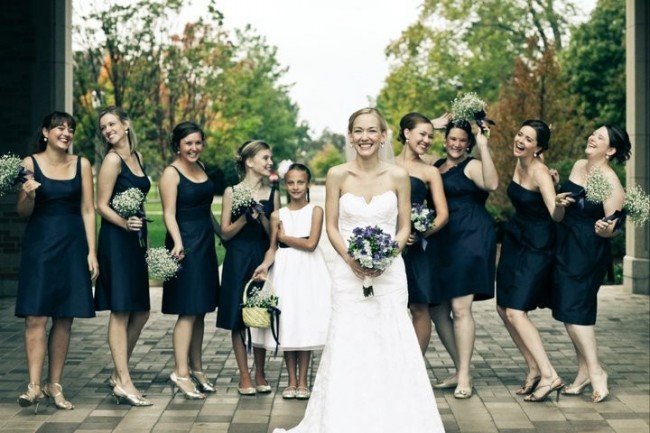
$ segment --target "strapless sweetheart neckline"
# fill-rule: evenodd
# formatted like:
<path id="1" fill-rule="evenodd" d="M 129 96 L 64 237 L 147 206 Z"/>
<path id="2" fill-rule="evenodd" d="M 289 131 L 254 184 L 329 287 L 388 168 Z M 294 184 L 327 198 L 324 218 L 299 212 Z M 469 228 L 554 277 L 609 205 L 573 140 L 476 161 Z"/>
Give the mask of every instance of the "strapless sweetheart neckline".
<path id="1" fill-rule="evenodd" d="M 340 197 L 340 199 L 347 195 L 357 198 L 361 199 L 367 205 L 371 205 L 374 200 L 379 197 L 386 195 L 386 194 L 391 193 L 396 196 L 395 192 L 391 190 L 388 190 L 384 192 L 379 194 L 377 194 L 372 196 L 369 201 L 367 200 L 366 200 L 365 196 L 359 195 L 349 192 L 343 193 Z"/>

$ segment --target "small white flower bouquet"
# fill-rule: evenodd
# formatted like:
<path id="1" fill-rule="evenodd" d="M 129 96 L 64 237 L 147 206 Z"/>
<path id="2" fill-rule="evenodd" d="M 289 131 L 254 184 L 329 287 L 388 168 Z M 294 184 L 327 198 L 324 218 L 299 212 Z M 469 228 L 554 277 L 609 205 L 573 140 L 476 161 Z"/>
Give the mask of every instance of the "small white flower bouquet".
<path id="1" fill-rule="evenodd" d="M 26 169 L 21 165 L 22 163 L 21 159 L 15 155 L 10 153 L 0 156 L 0 198 L 6 194 L 14 191 L 18 189 L 18 184 L 22 184 L 27 180 L 27 176 L 33 174 L 32 172 Z"/>
<path id="2" fill-rule="evenodd" d="M 377 226 L 367 226 L 362 228 L 358 227 L 353 229 L 353 233 L 348 242 L 348 254 L 364 268 L 384 270 L 391 264 L 393 260 L 399 253 L 399 245 L 390 235 Z M 374 295 L 371 277 L 365 277 L 363 281 L 363 293 L 365 297 Z"/>
<path id="3" fill-rule="evenodd" d="M 650 220 L 650 196 L 642 190 L 641 186 L 635 185 L 627 189 L 624 201 L 624 205 L 622 210 L 615 211 L 614 213 L 604 218 L 605 221 L 609 221 L 618 220 L 616 224 L 617 229 L 628 216 L 634 225 L 641 226 Z"/>
<path id="4" fill-rule="evenodd" d="M 479 98 L 477 94 L 473 92 L 468 92 L 459 98 L 455 98 L 452 102 L 451 114 L 454 122 L 466 122 L 475 121 L 485 135 L 489 137 L 489 130 L 485 127 L 484 122 L 492 125 L 496 124 L 493 120 L 486 117 L 486 112 L 487 104 Z"/>
<path id="5" fill-rule="evenodd" d="M 262 211 L 262 207 L 253 197 L 253 191 L 249 186 L 242 182 L 242 183 L 233 186 L 233 196 L 232 213 L 236 215 L 246 214 L 248 216 L 253 210 Z"/>
<path id="6" fill-rule="evenodd" d="M 609 181 L 608 181 L 599 167 L 592 167 L 587 175 L 585 185 L 585 197 L 587 201 L 594 203 L 601 203 L 607 199 L 612 194 L 613 188 Z"/>
<path id="7" fill-rule="evenodd" d="M 143 209 L 143 205 L 146 200 L 146 196 L 139 188 L 131 187 L 122 192 L 115 195 L 111 201 L 110 206 L 122 217 L 127 219 L 133 216 L 143 219 L 143 227 L 138 232 L 138 237 L 141 247 L 145 247 L 146 243 L 144 237 L 144 229 L 146 222 L 151 222 L 152 220 L 145 218 L 145 214 Z"/>
<path id="8" fill-rule="evenodd" d="M 164 247 L 157 247 L 148 249 L 145 257 L 148 268 L 149 276 L 153 279 L 161 281 L 167 281 L 177 276 L 178 271 L 182 268 L 177 258 L 172 255 L 171 252 Z"/>

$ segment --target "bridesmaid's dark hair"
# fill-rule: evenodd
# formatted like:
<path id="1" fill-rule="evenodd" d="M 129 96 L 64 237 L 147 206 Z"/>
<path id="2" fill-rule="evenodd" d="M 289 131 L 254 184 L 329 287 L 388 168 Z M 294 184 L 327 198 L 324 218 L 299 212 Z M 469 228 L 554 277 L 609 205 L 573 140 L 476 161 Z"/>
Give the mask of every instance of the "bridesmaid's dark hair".
<path id="1" fill-rule="evenodd" d="M 180 123 L 175 126 L 172 132 L 171 148 L 175 153 L 179 152 L 180 146 L 180 141 L 184 138 L 191 134 L 196 133 L 200 133 L 202 141 L 205 141 L 205 134 L 201 127 L 197 124 L 193 122 L 189 121 L 185 121 Z"/>
<path id="2" fill-rule="evenodd" d="M 623 164 L 631 157 L 631 144 L 628 133 L 623 129 L 614 125 L 604 125 L 608 133 L 610 147 L 616 149 L 616 151 L 612 158 L 619 164 Z"/>
<path id="3" fill-rule="evenodd" d="M 426 124 L 431 124 L 430 120 L 424 115 L 420 113 L 416 112 L 410 112 L 401 118 L 400 123 L 400 128 L 398 136 L 398 140 L 403 144 L 407 143 L 406 142 L 406 138 L 404 134 L 404 129 L 412 130 L 419 124 L 425 123 Z"/>
<path id="4" fill-rule="evenodd" d="M 122 124 L 129 122 L 129 126 L 127 129 L 127 137 L 131 154 L 136 150 L 137 144 L 137 140 L 132 122 L 126 111 L 120 107 L 113 105 L 105 108 L 99 112 L 97 119 L 97 130 L 101 141 L 106 145 L 105 154 L 110 150 L 111 146 L 105 139 L 101 131 L 100 121 L 106 114 L 112 114 L 116 116 Z"/>
<path id="5" fill-rule="evenodd" d="M 68 112 L 55 111 L 44 117 L 41 126 L 38 131 L 34 145 L 34 153 L 38 153 L 44 151 L 47 146 L 47 141 L 42 133 L 42 129 L 46 129 L 49 131 L 61 125 L 66 125 L 74 130 L 76 129 L 76 122 L 72 116 Z"/>
<path id="6" fill-rule="evenodd" d="M 292 163 L 288 168 L 285 174 L 285 183 L 286 181 L 286 175 L 292 170 L 305 172 L 307 175 L 308 183 L 311 182 L 312 175 L 310 169 L 305 165 L 301 163 Z M 308 204 L 310 201 L 310 197 L 309 188 L 307 188 L 306 197 Z M 291 200 L 290 195 L 287 190 L 287 202 L 288 204 Z"/>
<path id="7" fill-rule="evenodd" d="M 472 149 L 476 143 L 476 139 L 472 131 L 470 123 L 466 121 L 462 121 L 454 122 L 452 121 L 447 124 L 445 131 L 445 139 L 446 139 L 451 130 L 455 128 L 460 129 L 466 132 L 468 137 L 468 146 L 467 153 L 470 153 Z"/>
<path id="8" fill-rule="evenodd" d="M 542 153 L 549 148 L 550 139 L 551 135 L 551 131 L 549 127 L 546 123 L 541 120 L 537 119 L 528 119 L 522 123 L 521 127 L 528 126 L 534 129 L 536 133 L 536 139 L 538 147 L 542 149 L 535 153 L 535 156 L 538 156 Z"/>

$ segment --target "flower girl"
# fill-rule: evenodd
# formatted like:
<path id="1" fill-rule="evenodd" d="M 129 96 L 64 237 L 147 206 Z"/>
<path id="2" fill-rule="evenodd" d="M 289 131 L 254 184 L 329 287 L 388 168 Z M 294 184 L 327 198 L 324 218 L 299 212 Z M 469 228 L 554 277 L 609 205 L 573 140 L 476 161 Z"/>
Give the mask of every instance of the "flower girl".
<path id="1" fill-rule="evenodd" d="M 331 307 L 330 294 L 330 277 L 324 258 L 318 246 L 321 235 L 324 213 L 322 208 L 309 203 L 310 170 L 304 164 L 294 163 L 289 166 L 284 178 L 288 196 L 288 205 L 271 214 L 271 243 L 263 261 L 255 271 L 253 278 L 260 279 L 268 276 L 279 298 L 280 320 L 279 344 L 283 352 L 289 376 L 288 385 L 281 394 L 284 399 L 308 399 L 311 393 L 308 386 L 307 374 L 312 350 L 323 347 L 326 339 Z M 251 329 L 253 345 L 274 349 L 276 344 L 270 329 Z"/>

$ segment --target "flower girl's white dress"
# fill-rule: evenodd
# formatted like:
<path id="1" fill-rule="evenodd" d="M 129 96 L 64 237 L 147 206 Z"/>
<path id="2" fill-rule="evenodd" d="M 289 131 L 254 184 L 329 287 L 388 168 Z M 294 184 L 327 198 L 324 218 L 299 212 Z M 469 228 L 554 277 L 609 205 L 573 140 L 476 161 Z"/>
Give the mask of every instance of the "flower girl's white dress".
<path id="1" fill-rule="evenodd" d="M 330 278 L 329 271 L 320 248 L 310 252 L 289 247 L 285 248 L 279 247 L 276 252 L 274 263 L 269 273 L 269 278 L 272 282 L 279 299 L 278 307 L 281 311 L 280 319 L 279 346 L 280 350 L 287 351 L 320 349 L 325 344 L 331 311 Z M 309 237 L 311 230 L 314 205 L 309 204 L 295 211 L 283 206 L 279 211 L 279 217 L 286 235 L 299 238 Z M 276 344 L 270 329 L 251 328 L 253 345 L 271 350 L 275 349 Z"/>
<path id="2" fill-rule="evenodd" d="M 332 270 L 332 313 L 328 337 L 304 418 L 290 433 L 434 433 L 445 432 L 413 327 L 407 312 L 407 283 L 403 260 L 398 256 L 389 268 L 373 281 L 374 296 L 363 298 L 362 282 L 339 256 Z M 339 228 L 343 239 L 347 240 L 355 227 L 377 225 L 394 236 L 397 218 L 397 198 L 394 192 L 388 191 L 375 197 L 368 203 L 361 197 L 346 193 L 339 198 Z M 276 429 L 273 433 L 284 433 L 284 429 Z"/>

